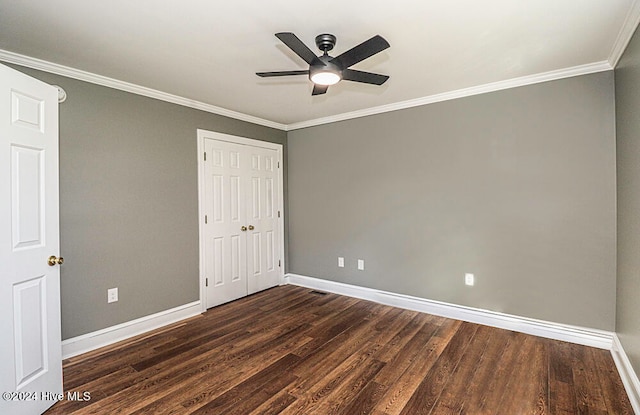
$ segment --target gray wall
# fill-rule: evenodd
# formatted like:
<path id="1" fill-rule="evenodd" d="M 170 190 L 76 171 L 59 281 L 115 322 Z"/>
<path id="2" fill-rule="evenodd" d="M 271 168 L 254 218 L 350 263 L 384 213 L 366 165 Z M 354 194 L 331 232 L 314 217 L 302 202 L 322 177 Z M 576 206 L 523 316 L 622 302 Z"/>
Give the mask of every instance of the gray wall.
<path id="1" fill-rule="evenodd" d="M 289 132 L 287 157 L 287 133 L 99 86 L 25 68 L 17 68 L 35 77 L 65 87 L 70 97 L 60 106 L 61 228 L 62 253 L 67 261 L 62 269 L 63 338 L 69 338 L 193 301 L 198 298 L 198 257 L 196 128 L 200 128 L 286 144 L 288 171 L 288 271 L 316 277 L 530 317 L 609 330 L 615 329 L 615 165 L 613 73 L 600 73 Z M 106 304 L 106 289 L 116 286 L 121 290 L 119 303 Z M 463 285 L 464 272 L 476 273 L 477 284 L 472 289 Z M 366 271 L 355 271 L 356 258 L 366 259 Z M 336 268 L 336 256 L 346 256 L 346 269 Z"/>
<path id="2" fill-rule="evenodd" d="M 625 350 L 636 372 L 640 374 L 640 203 L 640 32 L 636 32 L 615 70 L 616 92 L 617 163 L 618 241 L 618 250 L 617 311 L 616 330 Z"/>
<path id="3" fill-rule="evenodd" d="M 608 330 L 614 330 L 616 291 L 616 231 L 614 87 L 612 71 L 497 92 L 289 132 L 289 272 L 415 296 L 557 322 Z M 463 281 L 465 272 L 476 273 L 476 287 L 466 287 Z M 356 259 L 364 258 L 366 271 L 356 271 Z M 337 256 L 345 256 L 346 268 L 337 268 Z"/>
<path id="4" fill-rule="evenodd" d="M 66 339 L 185 304 L 197 300 L 199 275 L 197 170 L 197 132 L 198 128 L 284 144 L 286 153 L 286 136 L 285 132 L 39 71 L 13 66 L 17 69 L 45 82 L 62 86 L 68 94 L 67 100 L 60 105 L 60 186 L 61 254 L 66 260 L 61 272 L 62 336 Z M 119 302 L 110 304 L 106 302 L 107 288 L 119 287 Z"/>

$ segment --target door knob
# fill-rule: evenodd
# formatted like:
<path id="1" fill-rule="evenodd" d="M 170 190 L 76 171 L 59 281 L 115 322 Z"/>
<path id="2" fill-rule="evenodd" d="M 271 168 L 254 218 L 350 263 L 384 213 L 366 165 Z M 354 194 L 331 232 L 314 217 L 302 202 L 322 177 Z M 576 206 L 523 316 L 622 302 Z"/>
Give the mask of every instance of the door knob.
<path id="1" fill-rule="evenodd" d="M 49 266 L 62 265 L 64 262 L 64 258 L 61 257 L 51 256 L 48 259 L 48 264 Z"/>
<path id="2" fill-rule="evenodd" d="M 250 230 L 254 230 L 255 229 L 253 225 L 249 225 L 248 229 Z"/>
<path id="3" fill-rule="evenodd" d="M 247 229 L 247 227 L 246 226 L 242 226 L 241 229 L 241 231 L 245 232 Z"/>

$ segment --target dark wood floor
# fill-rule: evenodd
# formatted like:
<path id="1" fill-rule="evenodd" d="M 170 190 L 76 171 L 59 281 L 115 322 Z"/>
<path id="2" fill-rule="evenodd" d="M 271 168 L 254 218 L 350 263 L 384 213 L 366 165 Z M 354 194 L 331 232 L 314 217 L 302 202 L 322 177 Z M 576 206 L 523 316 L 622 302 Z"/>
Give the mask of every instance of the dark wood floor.
<path id="1" fill-rule="evenodd" d="M 386 306 L 332 294 L 322 295 L 300 287 L 284 285 L 214 309 L 186 321 L 107 348 L 69 359 L 64 364 L 64 391 L 90 392 L 90 401 L 61 401 L 46 414 L 350 414 L 496 414 L 503 415 L 536 414 L 634 414 L 609 352 Z"/>

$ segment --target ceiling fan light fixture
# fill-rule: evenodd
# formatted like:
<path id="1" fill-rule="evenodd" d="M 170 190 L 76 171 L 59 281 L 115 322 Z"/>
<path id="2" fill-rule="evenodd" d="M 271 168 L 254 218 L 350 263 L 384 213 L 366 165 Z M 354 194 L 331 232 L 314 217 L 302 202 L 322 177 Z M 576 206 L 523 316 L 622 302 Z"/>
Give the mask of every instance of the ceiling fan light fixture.
<path id="1" fill-rule="evenodd" d="M 341 80 L 341 76 L 337 73 L 333 71 L 328 70 L 313 72 L 313 74 L 309 77 L 314 84 L 327 86 L 336 84 Z"/>
<path id="2" fill-rule="evenodd" d="M 329 86 L 336 84 L 342 80 L 377 85 L 382 85 L 390 76 L 350 69 L 350 67 L 390 47 L 389 43 L 381 36 L 377 35 L 335 57 L 330 56 L 327 52 L 333 49 L 337 38 L 331 34 L 321 34 L 316 37 L 316 46 L 324 53 L 319 57 L 311 50 L 294 34 L 290 32 L 281 32 L 274 35 L 309 65 L 309 70 L 304 70 L 265 72 L 257 72 L 256 75 L 262 77 L 274 77 L 294 75 L 307 75 L 314 85 L 312 95 L 326 94 Z"/>

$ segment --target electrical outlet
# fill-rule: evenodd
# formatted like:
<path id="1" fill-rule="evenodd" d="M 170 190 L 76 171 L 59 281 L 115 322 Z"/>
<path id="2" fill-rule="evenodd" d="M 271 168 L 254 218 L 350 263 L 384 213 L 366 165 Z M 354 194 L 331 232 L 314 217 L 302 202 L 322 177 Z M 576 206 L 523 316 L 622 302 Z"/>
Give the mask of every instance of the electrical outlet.
<path id="1" fill-rule="evenodd" d="M 470 273 L 465 273 L 465 284 L 469 286 L 474 286 L 475 280 L 474 274 Z"/>
<path id="2" fill-rule="evenodd" d="M 344 257 L 338 257 L 338 267 L 344 267 Z"/>
<path id="3" fill-rule="evenodd" d="M 118 288 L 110 288 L 112 289 L 108 289 L 107 299 L 108 303 L 117 302 L 118 300 Z"/>
<path id="4" fill-rule="evenodd" d="M 362 259 L 358 259 L 357 264 L 357 269 L 359 270 L 363 270 L 365 269 L 364 260 Z"/>

